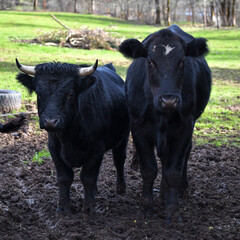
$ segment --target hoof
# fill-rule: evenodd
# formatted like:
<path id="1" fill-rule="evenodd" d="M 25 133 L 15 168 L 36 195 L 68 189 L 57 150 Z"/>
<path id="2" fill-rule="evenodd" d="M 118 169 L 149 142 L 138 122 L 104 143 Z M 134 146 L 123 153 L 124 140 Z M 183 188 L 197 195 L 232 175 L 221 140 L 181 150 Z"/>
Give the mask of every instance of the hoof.
<path id="1" fill-rule="evenodd" d="M 96 212 L 95 209 L 95 204 L 94 203 L 88 204 L 90 203 L 84 203 L 83 208 L 83 213 L 88 214 L 94 214 Z"/>
<path id="2" fill-rule="evenodd" d="M 116 186 L 116 190 L 118 194 L 122 194 L 126 193 L 126 184 L 117 184 Z"/>
<path id="3" fill-rule="evenodd" d="M 152 220 L 156 218 L 156 213 L 155 215 L 152 209 L 145 209 L 143 210 L 139 210 L 137 214 L 138 218 L 144 220 Z"/>
<path id="4" fill-rule="evenodd" d="M 175 205 L 176 204 L 172 204 L 166 207 L 166 222 L 167 224 L 171 224 L 174 220 L 174 223 L 176 220 L 179 224 L 180 223 L 182 222 L 182 218 L 180 213 L 180 209 L 179 206 Z"/>
<path id="5" fill-rule="evenodd" d="M 62 215 L 63 214 L 64 215 L 72 213 L 70 206 L 60 206 L 60 204 L 57 208 L 57 212 L 56 210 L 57 214 L 61 214 Z"/>

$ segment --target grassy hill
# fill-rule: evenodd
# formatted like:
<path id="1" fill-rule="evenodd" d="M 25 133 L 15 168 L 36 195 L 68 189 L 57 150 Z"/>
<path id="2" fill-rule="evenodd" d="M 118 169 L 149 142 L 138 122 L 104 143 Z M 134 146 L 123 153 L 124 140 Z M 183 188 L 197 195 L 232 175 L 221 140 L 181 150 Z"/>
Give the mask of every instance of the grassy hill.
<path id="1" fill-rule="evenodd" d="M 123 57 L 119 52 L 115 51 L 94 49 L 90 50 L 62 48 L 17 42 L 14 40 L 27 39 L 33 39 L 44 32 L 48 32 L 56 30 L 62 30 L 62 27 L 51 18 L 52 13 L 40 12 L 16 12 L 0 11 L 0 18 L 0 88 L 16 90 L 22 93 L 23 100 L 27 100 L 36 101 L 36 95 L 29 96 L 27 91 L 21 85 L 16 82 L 15 77 L 18 71 L 15 62 L 16 56 L 22 64 L 33 65 L 40 63 L 55 61 L 66 62 L 78 64 L 83 63 L 91 64 L 95 62 L 95 59 L 99 59 L 100 66 L 111 61 L 115 65 L 118 74 L 125 78 L 127 68 L 131 61 Z M 210 49 L 207 60 L 212 70 L 213 76 L 213 87 L 210 101 L 208 107 L 196 126 L 195 139 L 197 143 L 204 143 L 209 141 L 218 145 L 225 144 L 229 144 L 240 145 L 240 37 L 240 29 L 226 29 L 218 30 L 209 28 L 205 29 L 184 27 L 183 25 L 183 29 L 196 37 L 203 37 L 207 38 Z M 137 38 L 142 40 L 151 33 L 161 29 L 158 27 L 143 25 L 137 25 L 133 23 L 118 19 L 103 16 L 74 14 L 66 13 L 53 13 L 57 18 L 72 29 L 77 29 L 84 25 L 93 28 L 99 27 L 105 29 L 116 36 L 120 36 L 126 38 Z"/>

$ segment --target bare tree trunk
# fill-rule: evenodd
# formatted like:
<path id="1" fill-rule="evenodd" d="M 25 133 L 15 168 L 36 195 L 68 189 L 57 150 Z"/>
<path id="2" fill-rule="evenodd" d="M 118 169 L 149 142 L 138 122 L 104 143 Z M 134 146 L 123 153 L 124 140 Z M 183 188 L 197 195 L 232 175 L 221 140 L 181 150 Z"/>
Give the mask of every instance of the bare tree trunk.
<path id="1" fill-rule="evenodd" d="M 74 0 L 74 13 L 77 13 L 77 0 Z"/>
<path id="2" fill-rule="evenodd" d="M 211 17 L 210 15 L 211 19 L 211 25 L 215 24 L 214 23 L 215 13 L 214 5 L 214 1 L 213 0 L 210 4 Z"/>
<path id="3" fill-rule="evenodd" d="M 62 0 L 58 0 L 58 2 L 60 6 L 60 11 L 63 11 L 63 7 Z"/>
<path id="4" fill-rule="evenodd" d="M 156 25 L 160 25 L 161 26 L 160 12 L 159 1 L 160 0 L 155 0 L 156 15 L 155 23 Z"/>
<path id="5" fill-rule="evenodd" d="M 204 28 L 206 28 L 207 22 L 206 9 L 206 0 L 204 0 L 204 17 L 203 15 L 204 19 Z"/>
<path id="6" fill-rule="evenodd" d="M 224 26 L 235 26 L 236 22 L 235 9 L 236 0 L 223 0 L 219 2 L 221 3 L 220 4 L 219 11 L 221 19 L 221 25 Z"/>
<path id="7" fill-rule="evenodd" d="M 43 8 L 45 12 L 46 10 L 46 0 L 43 0 Z"/>
<path id="8" fill-rule="evenodd" d="M 220 28 L 219 19 L 219 5 L 218 0 L 215 0 L 215 4 L 216 14 L 216 23 L 218 30 Z"/>
<path id="9" fill-rule="evenodd" d="M 236 26 L 236 21 L 235 8 L 236 0 L 233 0 L 232 11 L 232 20 L 233 18 L 232 22 L 233 20 L 233 25 L 231 26 Z"/>
<path id="10" fill-rule="evenodd" d="M 33 10 L 36 11 L 37 9 L 38 0 L 33 0 Z"/>
<path id="11" fill-rule="evenodd" d="M 196 25 L 195 24 L 195 11 L 194 0 L 190 0 L 190 6 L 192 18 L 192 26 Z"/>
<path id="12" fill-rule="evenodd" d="M 167 0 L 167 26 L 170 26 L 171 22 L 170 15 L 170 0 Z"/>
<path id="13" fill-rule="evenodd" d="M 176 22 L 176 11 L 179 0 L 175 0 L 175 4 L 173 10 L 174 11 L 173 16 L 173 21 Z"/>
<path id="14" fill-rule="evenodd" d="M 143 16 L 142 8 L 141 8 L 139 3 L 137 3 L 137 18 L 140 22 L 142 19 L 142 14 Z"/>
<path id="15" fill-rule="evenodd" d="M 166 3 L 162 2 L 162 14 L 164 22 L 164 25 L 167 26 L 167 22 L 166 9 L 165 4 Z"/>
<path id="16" fill-rule="evenodd" d="M 235 12 L 235 8 L 234 6 L 236 1 L 235 0 L 231 0 L 230 2 L 229 11 L 228 9 L 229 14 L 227 15 L 229 15 L 228 22 L 228 26 L 235 26 L 236 24 Z"/>
<path id="17" fill-rule="evenodd" d="M 93 0 L 88 0 L 88 13 L 91 14 L 93 13 Z"/>

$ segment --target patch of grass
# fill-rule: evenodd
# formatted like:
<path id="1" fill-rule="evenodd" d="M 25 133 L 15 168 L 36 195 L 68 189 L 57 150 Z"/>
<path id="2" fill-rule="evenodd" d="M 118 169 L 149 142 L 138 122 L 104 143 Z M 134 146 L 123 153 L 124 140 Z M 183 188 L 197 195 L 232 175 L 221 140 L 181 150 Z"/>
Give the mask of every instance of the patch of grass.
<path id="1" fill-rule="evenodd" d="M 32 39 L 40 35 L 41 32 L 45 32 L 65 30 L 50 17 L 52 13 L 42 12 L 28 12 L 0 11 L 0 50 L 1 54 L 0 59 L 0 88 L 5 89 L 12 89 L 21 92 L 23 101 L 36 101 L 36 94 L 34 93 L 30 96 L 25 88 L 15 80 L 15 76 L 18 72 L 15 62 L 16 56 L 22 64 L 33 65 L 45 62 L 57 61 L 78 64 L 93 64 L 97 58 L 100 65 L 112 62 L 116 68 L 118 74 L 125 80 L 127 69 L 131 61 L 122 56 L 118 51 L 102 50 L 95 49 L 93 50 L 75 49 L 54 47 L 11 41 L 11 40 L 28 39 Z M 240 82 L 240 29 L 236 28 L 224 29 L 219 30 L 212 28 L 204 28 L 190 27 L 184 23 L 182 29 L 197 37 L 204 37 L 208 39 L 210 51 L 206 58 L 212 71 L 213 79 L 213 86 L 210 101 L 205 111 L 197 123 L 194 135 L 194 139 L 198 145 L 209 141 L 217 145 L 225 144 L 240 145 L 240 132 L 239 128 L 240 124 L 239 108 Z M 97 27 L 102 28 L 118 37 L 143 39 L 160 28 L 147 25 L 139 25 L 119 19 L 103 16 L 74 14 L 68 13 L 53 13 L 57 18 L 72 29 L 77 29 L 82 26 L 86 26 L 92 29 Z"/>
<path id="2" fill-rule="evenodd" d="M 238 83 L 229 81 L 223 82 L 215 79 L 212 89 L 210 100 L 204 112 L 196 124 L 194 135 L 195 135 L 195 140 L 197 144 L 201 144 L 204 142 L 210 142 L 216 145 L 229 144 L 240 146 L 240 130 L 239 126 L 240 120 L 240 86 Z"/>
<path id="3" fill-rule="evenodd" d="M 42 151 L 36 152 L 34 156 L 33 157 L 32 161 L 38 163 L 38 165 L 42 165 L 45 160 L 51 158 L 51 156 L 48 150 L 44 149 Z"/>

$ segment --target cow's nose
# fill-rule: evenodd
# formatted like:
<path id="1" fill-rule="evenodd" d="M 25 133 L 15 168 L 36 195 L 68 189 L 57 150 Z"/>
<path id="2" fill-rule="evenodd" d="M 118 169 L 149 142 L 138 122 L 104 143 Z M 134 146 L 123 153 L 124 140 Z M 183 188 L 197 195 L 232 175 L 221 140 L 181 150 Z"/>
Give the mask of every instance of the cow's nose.
<path id="1" fill-rule="evenodd" d="M 179 103 L 179 97 L 177 96 L 161 96 L 159 100 L 163 109 L 168 110 L 172 110 L 176 109 Z"/>
<path id="2" fill-rule="evenodd" d="M 44 118 L 44 128 L 47 129 L 55 129 L 60 121 L 59 118 Z"/>

